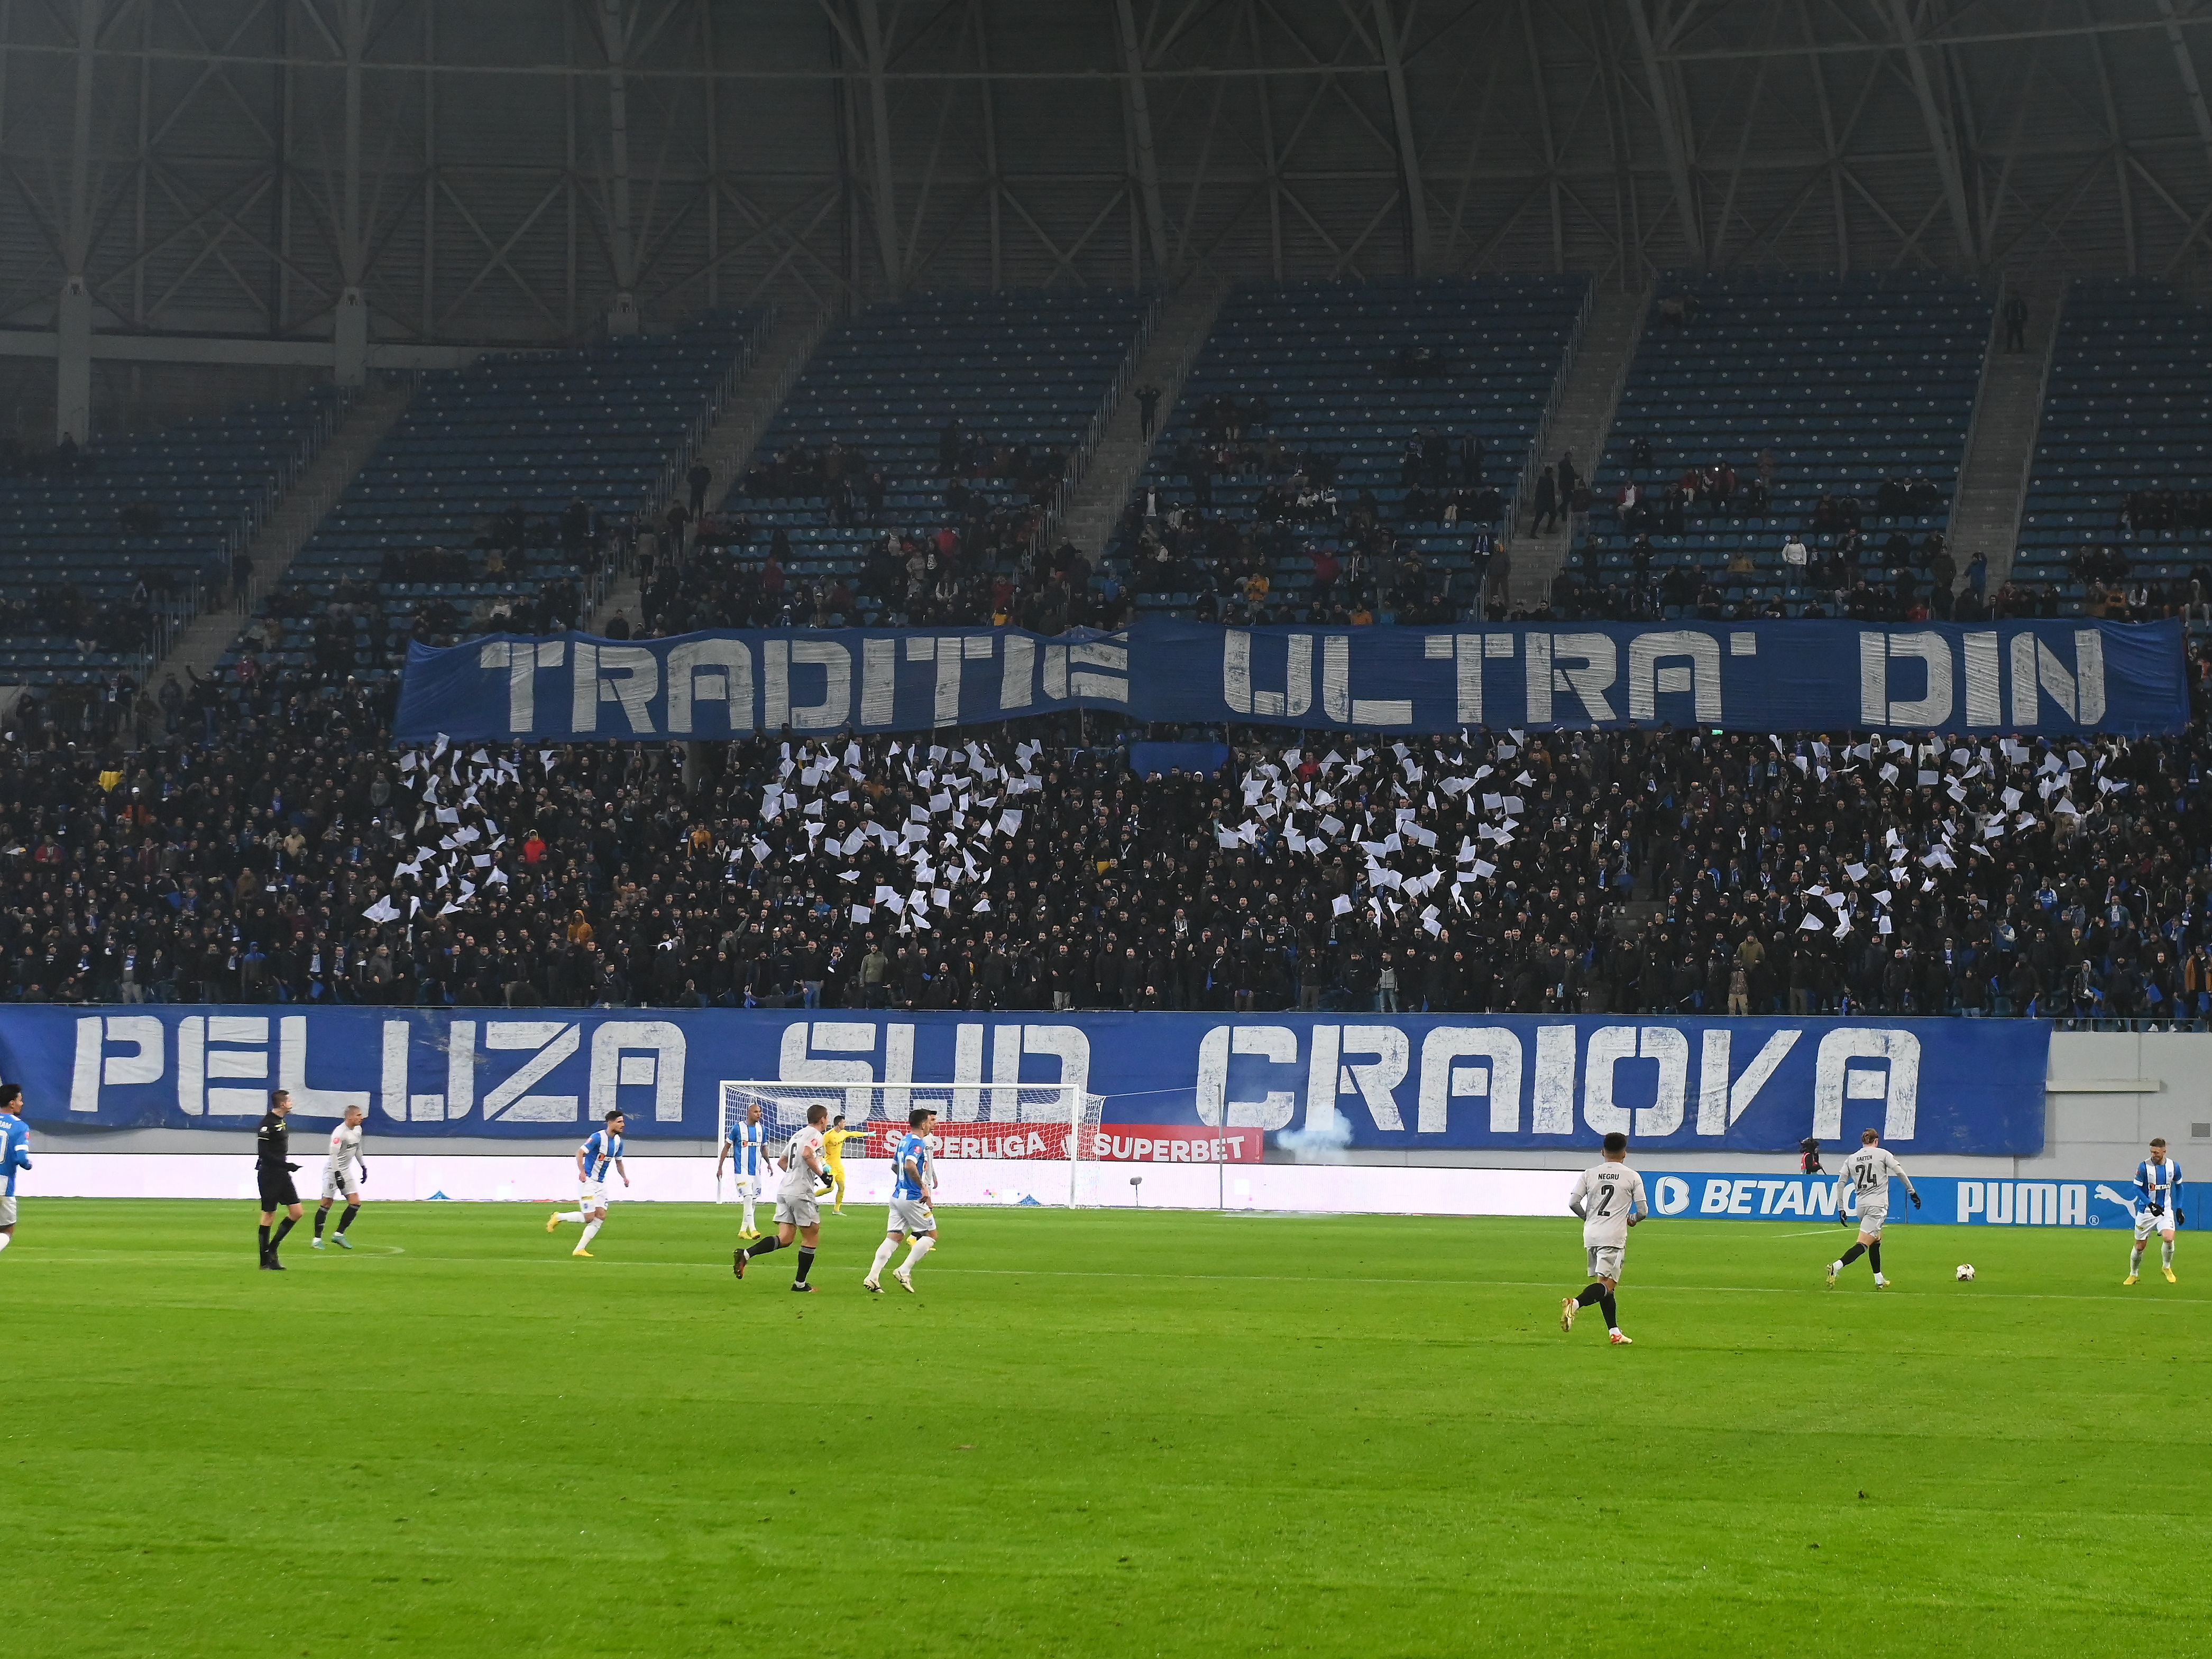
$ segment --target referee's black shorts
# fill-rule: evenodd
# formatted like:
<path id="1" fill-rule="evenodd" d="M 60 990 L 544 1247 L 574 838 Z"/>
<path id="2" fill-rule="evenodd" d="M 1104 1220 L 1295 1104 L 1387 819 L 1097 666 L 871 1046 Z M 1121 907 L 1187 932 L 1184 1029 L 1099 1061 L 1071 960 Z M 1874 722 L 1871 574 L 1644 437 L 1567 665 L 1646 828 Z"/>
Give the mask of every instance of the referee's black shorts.
<path id="1" fill-rule="evenodd" d="M 279 1169 L 273 1170 L 264 1170 L 258 1171 L 260 1206 L 263 1210 L 269 1211 L 289 1206 L 301 1202 L 290 1172 Z"/>

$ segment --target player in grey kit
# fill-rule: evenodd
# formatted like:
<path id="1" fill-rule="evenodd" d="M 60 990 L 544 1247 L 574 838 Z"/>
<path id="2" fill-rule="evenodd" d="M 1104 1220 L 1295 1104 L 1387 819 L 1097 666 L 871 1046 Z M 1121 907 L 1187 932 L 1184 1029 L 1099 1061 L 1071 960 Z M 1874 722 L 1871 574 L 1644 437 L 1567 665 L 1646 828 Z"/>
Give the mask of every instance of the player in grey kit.
<path id="1" fill-rule="evenodd" d="M 365 1160 L 361 1154 L 365 1113 L 361 1106 L 349 1103 L 344 1109 L 342 1121 L 331 1134 L 319 1203 L 316 1212 L 313 1248 L 323 1249 L 325 1229 L 334 1200 L 342 1194 L 346 1201 L 332 1237 L 341 1249 L 353 1249 L 347 1232 L 362 1207 L 361 1184 L 366 1177 Z"/>
<path id="2" fill-rule="evenodd" d="M 1571 1331 L 1579 1309 L 1598 1305 L 1606 1321 L 1611 1345 L 1632 1345 L 1618 1324 L 1616 1293 L 1624 1260 L 1627 1231 L 1650 1213 L 1642 1177 L 1626 1166 L 1627 1137 L 1617 1131 L 1604 1137 L 1604 1162 L 1582 1173 L 1570 1197 L 1570 1209 L 1583 1220 L 1583 1239 L 1591 1283 L 1577 1297 L 1562 1299 L 1561 1321 L 1562 1331 Z"/>
<path id="3" fill-rule="evenodd" d="M 1843 1202 L 1846 1188 L 1857 1194 L 1859 1238 L 1841 1257 L 1830 1264 L 1826 1276 L 1826 1286 L 1833 1288 L 1842 1270 L 1863 1255 L 1869 1256 L 1876 1289 L 1890 1288 L 1881 1264 L 1881 1234 L 1889 1206 L 1888 1184 L 1892 1178 L 1903 1180 L 1914 1208 L 1920 1207 L 1921 1199 L 1899 1159 L 1879 1146 L 1880 1132 L 1869 1127 L 1862 1133 L 1863 1148 L 1845 1159 L 1838 1174 L 1836 1214 L 1838 1223 L 1847 1220 Z"/>

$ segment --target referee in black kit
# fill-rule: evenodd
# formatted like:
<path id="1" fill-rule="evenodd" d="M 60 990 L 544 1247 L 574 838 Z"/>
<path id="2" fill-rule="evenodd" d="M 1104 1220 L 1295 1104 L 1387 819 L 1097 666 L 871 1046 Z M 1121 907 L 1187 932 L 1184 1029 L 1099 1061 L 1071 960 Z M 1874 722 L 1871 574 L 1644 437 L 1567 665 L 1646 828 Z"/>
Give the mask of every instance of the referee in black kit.
<path id="1" fill-rule="evenodd" d="M 287 1117 L 291 1106 L 288 1091 L 271 1091 L 269 1108 L 257 1127 L 257 1173 L 260 1206 L 259 1223 L 260 1267 L 264 1270 L 283 1270 L 277 1251 L 286 1236 L 301 1217 L 303 1209 L 291 1176 L 299 1166 L 289 1161 L 289 1130 Z M 272 1238 L 270 1225 L 281 1207 L 288 1213 Z"/>

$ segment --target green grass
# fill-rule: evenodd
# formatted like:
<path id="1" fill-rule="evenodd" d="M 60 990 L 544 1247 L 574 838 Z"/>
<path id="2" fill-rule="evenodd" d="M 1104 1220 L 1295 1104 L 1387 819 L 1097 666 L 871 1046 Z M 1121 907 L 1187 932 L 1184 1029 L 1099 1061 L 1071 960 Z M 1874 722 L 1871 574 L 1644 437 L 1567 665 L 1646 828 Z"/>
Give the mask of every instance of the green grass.
<path id="1" fill-rule="evenodd" d="M 253 1271 L 251 1215 L 234 1205 L 44 1200 L 26 1197 L 18 1245 L 0 1257 L 0 1492 L 10 1656 L 437 1654 L 849 1656 L 1215 1654 L 2087 1655 L 2136 1646 L 2151 1605 L 2160 1650 L 2186 1651 L 2212 1625 L 2212 1466 L 2205 1257 L 2184 1237 L 2183 1282 L 2121 1288 L 2124 1238 L 2093 1233 L 1895 1227 L 1886 1255 L 1901 1289 L 1877 1296 L 1861 1267 L 1832 1294 L 1820 1281 L 1841 1228 L 1661 1220 L 1633 1236 L 1621 1316 L 1637 1346 L 1610 1349 L 1594 1313 L 1571 1338 L 1556 1328 L 1557 1297 L 1582 1284 L 1574 1222 L 954 1211 L 916 1297 L 858 1289 L 882 1211 L 830 1220 L 814 1297 L 789 1295 L 790 1255 L 732 1280 L 728 1208 L 622 1206 L 585 1262 L 522 1206 L 371 1206 L 349 1256 L 288 1245 L 289 1274 Z"/>

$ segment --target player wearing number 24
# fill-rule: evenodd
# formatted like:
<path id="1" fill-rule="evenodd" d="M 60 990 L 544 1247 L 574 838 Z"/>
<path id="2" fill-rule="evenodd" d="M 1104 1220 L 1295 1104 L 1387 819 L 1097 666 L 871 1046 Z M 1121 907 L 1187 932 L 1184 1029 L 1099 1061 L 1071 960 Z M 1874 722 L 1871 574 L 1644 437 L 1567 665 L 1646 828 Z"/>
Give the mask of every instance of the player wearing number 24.
<path id="1" fill-rule="evenodd" d="M 1880 1132 L 1870 1127 L 1862 1132 L 1863 1148 L 1845 1159 L 1837 1178 L 1836 1215 L 1839 1224 L 1847 1221 L 1843 1201 L 1846 1188 L 1856 1192 L 1859 1230 L 1858 1240 L 1838 1259 L 1829 1264 L 1826 1284 L 1832 1290 L 1843 1269 L 1865 1254 L 1869 1258 L 1876 1289 L 1891 1288 L 1882 1272 L 1881 1235 L 1888 1207 L 1888 1183 L 1893 1177 L 1904 1182 L 1914 1208 L 1920 1208 L 1922 1200 L 1899 1159 L 1879 1145 Z"/>

